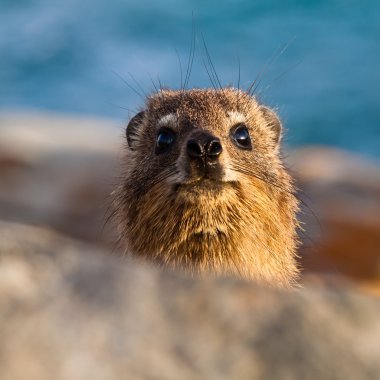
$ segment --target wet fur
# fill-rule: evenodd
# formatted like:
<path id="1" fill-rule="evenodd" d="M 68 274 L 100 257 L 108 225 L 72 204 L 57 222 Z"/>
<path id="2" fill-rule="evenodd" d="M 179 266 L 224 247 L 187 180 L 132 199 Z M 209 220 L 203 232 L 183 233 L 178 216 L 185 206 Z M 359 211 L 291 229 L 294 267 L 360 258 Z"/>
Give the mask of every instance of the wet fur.
<path id="1" fill-rule="evenodd" d="M 148 259 L 169 268 L 180 269 L 191 274 L 205 274 L 210 275 L 231 274 L 270 285 L 287 287 L 295 284 L 298 276 L 298 270 L 295 259 L 298 202 L 295 198 L 291 178 L 284 168 L 280 158 L 281 123 L 273 111 L 261 105 L 247 93 L 231 88 L 224 88 L 219 90 L 204 90 L 160 91 L 147 99 L 144 111 L 134 121 L 125 152 L 124 182 L 115 191 L 115 204 L 122 243 L 129 254 Z M 199 130 L 207 130 L 221 139 L 223 150 L 220 160 L 226 182 L 198 181 L 191 176 L 185 152 L 186 141 Z M 175 114 L 177 122 L 169 127 L 177 130 L 179 138 L 169 153 L 156 156 L 154 149 L 157 133 L 157 121 L 170 114 Z M 241 150 L 233 144 L 229 135 L 230 129 L 242 115 L 249 130 L 253 147 L 252 151 Z"/>

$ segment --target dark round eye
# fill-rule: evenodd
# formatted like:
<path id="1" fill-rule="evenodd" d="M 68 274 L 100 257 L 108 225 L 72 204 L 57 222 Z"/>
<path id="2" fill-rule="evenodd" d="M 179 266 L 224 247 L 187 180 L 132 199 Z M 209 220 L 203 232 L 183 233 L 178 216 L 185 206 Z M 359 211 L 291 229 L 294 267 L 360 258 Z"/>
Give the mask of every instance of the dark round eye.
<path id="1" fill-rule="evenodd" d="M 242 149 L 251 150 L 252 146 L 250 137 L 249 132 L 247 128 L 244 124 L 238 124 L 231 129 L 231 136 L 233 140 L 238 147 Z"/>
<path id="2" fill-rule="evenodd" d="M 155 153 L 158 154 L 164 153 L 169 150 L 170 146 L 171 147 L 175 140 L 175 134 L 173 130 L 166 128 L 162 128 L 164 129 L 160 129 L 157 135 Z"/>

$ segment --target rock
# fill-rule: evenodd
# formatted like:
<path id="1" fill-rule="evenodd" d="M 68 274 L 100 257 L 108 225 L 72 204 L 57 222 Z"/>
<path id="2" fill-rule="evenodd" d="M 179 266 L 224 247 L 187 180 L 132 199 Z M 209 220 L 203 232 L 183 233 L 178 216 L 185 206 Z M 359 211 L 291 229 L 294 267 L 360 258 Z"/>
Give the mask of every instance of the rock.
<path id="1" fill-rule="evenodd" d="M 102 233 L 102 228 L 110 205 L 109 196 L 117 179 L 119 168 L 118 155 L 121 150 L 123 130 L 113 121 L 84 118 L 74 118 L 52 115 L 28 114 L 22 115 L 0 114 L 0 202 L 1 218 L 38 225 L 47 225 L 72 236 L 94 242 L 111 244 L 116 240 L 115 231 L 111 228 Z"/>
<path id="2" fill-rule="evenodd" d="M 380 318 L 380 300 L 359 294 L 308 288 L 294 291 L 277 291 L 258 288 L 251 283 L 229 279 L 192 279 L 160 271 L 137 262 L 132 262 L 85 243 L 66 238 L 49 230 L 0 221 L 0 364 L 2 380 L 86 379 L 242 379 L 371 379 L 380 378 Z"/>
<path id="3" fill-rule="evenodd" d="M 328 148 L 316 147 L 310 147 L 299 150 L 291 156 L 291 166 L 298 179 L 299 186 L 302 190 L 300 196 L 308 207 L 304 209 L 304 222 L 306 233 L 304 237 L 304 246 L 301 251 L 303 265 L 308 273 L 327 273 L 331 276 L 342 276 L 379 295 L 380 295 L 380 165 L 350 153 Z"/>

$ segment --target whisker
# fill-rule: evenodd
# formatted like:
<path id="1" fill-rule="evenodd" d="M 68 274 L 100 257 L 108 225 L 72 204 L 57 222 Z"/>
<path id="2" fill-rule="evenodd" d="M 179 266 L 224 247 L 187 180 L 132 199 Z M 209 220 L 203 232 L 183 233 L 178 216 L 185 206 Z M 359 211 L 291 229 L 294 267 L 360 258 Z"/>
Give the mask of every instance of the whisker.
<path id="1" fill-rule="evenodd" d="M 157 85 L 154 81 L 154 79 L 150 76 L 151 81 L 153 86 L 155 90 L 156 95 L 162 99 L 163 101 L 164 97 L 164 94 L 162 92 L 162 82 L 161 84 L 159 77 L 158 80 L 158 88 Z"/>
<path id="2" fill-rule="evenodd" d="M 154 180 L 151 184 L 151 187 L 153 187 L 157 185 L 171 176 L 179 173 L 175 165 L 172 165 L 160 173 Z"/>
<path id="3" fill-rule="evenodd" d="M 148 96 L 148 95 L 144 89 L 141 85 L 129 71 L 128 74 L 130 77 L 138 87 L 143 94 L 144 94 L 145 98 Z"/>
<path id="4" fill-rule="evenodd" d="M 118 105 L 108 101 L 106 101 L 106 104 L 110 105 L 110 106 L 125 110 L 132 114 L 136 113 L 135 112 L 135 111 L 130 109 L 123 106 Z"/>
<path id="5" fill-rule="evenodd" d="M 285 52 L 293 41 L 294 41 L 295 37 L 292 37 L 287 44 L 278 47 L 274 52 L 270 58 L 264 65 L 246 92 L 250 95 L 252 96 L 256 91 L 262 80 L 262 79 L 267 72 L 275 61 Z"/>
<path id="6" fill-rule="evenodd" d="M 242 165 L 235 162 L 234 161 L 231 168 L 234 170 L 239 171 L 246 175 L 251 176 L 265 182 L 266 183 L 275 187 L 284 192 L 294 195 L 294 191 L 292 191 L 289 189 L 283 187 L 279 184 L 277 183 L 271 178 L 261 175 L 255 171 L 251 171 L 253 170 Z"/>
<path id="7" fill-rule="evenodd" d="M 159 90 L 157 86 L 152 77 L 153 76 L 149 76 L 152 84 L 156 93 L 159 94 Z"/>
<path id="8" fill-rule="evenodd" d="M 216 70 L 211 58 L 203 33 L 201 33 L 202 41 L 203 45 L 209 65 L 210 69 L 211 72 L 215 81 L 218 85 L 220 90 L 223 90 L 223 88 L 221 84 L 221 82 L 218 75 L 217 74 Z"/>
<path id="9" fill-rule="evenodd" d="M 112 70 L 112 73 L 118 77 L 120 79 L 136 94 L 144 100 L 146 96 L 145 95 L 144 93 L 142 94 L 134 87 L 123 77 L 118 73 L 116 71 Z"/>
<path id="10" fill-rule="evenodd" d="M 302 196 L 306 197 L 307 196 L 305 192 L 299 189 L 298 188 L 298 192 L 301 193 L 301 196 L 298 196 L 297 194 L 297 199 L 300 201 L 301 205 L 302 206 L 307 209 L 307 210 L 313 218 L 317 223 L 318 227 L 320 233 L 323 234 L 325 233 L 325 230 L 322 224 L 317 215 L 309 204 L 303 199 L 301 197 Z M 302 211 L 305 215 L 307 213 L 303 210 L 305 209 L 301 209 L 301 213 Z M 309 202 L 313 202 L 310 199 L 309 197 Z"/>
<path id="11" fill-rule="evenodd" d="M 177 57 L 179 65 L 180 71 L 180 88 L 182 92 L 183 89 L 183 73 L 182 64 L 178 50 L 175 47 L 175 50 Z"/>
<path id="12" fill-rule="evenodd" d="M 237 89 L 240 90 L 241 73 L 241 65 L 240 58 L 239 56 L 237 57 L 238 61 L 238 76 Z"/>
<path id="13" fill-rule="evenodd" d="M 299 61 L 283 72 L 272 80 L 267 86 L 257 93 L 258 97 L 259 96 L 273 86 L 273 84 L 277 82 L 284 77 L 290 72 L 300 65 L 303 61 L 304 60 L 299 60 Z"/>
<path id="14" fill-rule="evenodd" d="M 163 85 L 159 76 L 158 74 L 157 79 L 159 86 L 159 87 L 161 94 L 164 88 L 164 85 Z"/>
<path id="15" fill-rule="evenodd" d="M 112 207 L 112 204 L 109 204 L 105 212 L 104 212 L 102 225 L 101 226 L 101 233 L 103 233 L 105 228 L 108 224 L 116 215 L 119 211 L 119 210 L 118 206 L 117 208 Z"/>
<path id="16" fill-rule="evenodd" d="M 184 89 L 186 90 L 187 88 L 191 73 L 194 59 L 195 53 L 195 29 L 194 16 L 194 12 L 192 15 L 192 37 L 191 42 L 187 68 L 184 85 Z"/>
<path id="17" fill-rule="evenodd" d="M 231 164 L 231 169 L 251 177 L 255 178 L 264 182 L 267 184 L 275 187 L 281 191 L 291 195 L 295 197 L 302 206 L 309 210 L 311 214 L 317 222 L 320 229 L 323 234 L 323 228 L 318 217 L 313 210 L 307 203 L 307 202 L 300 197 L 298 193 L 303 191 L 299 189 L 288 189 L 283 187 L 277 183 L 272 180 L 261 175 L 251 169 L 244 166 L 235 162 Z M 300 225 L 299 231 L 313 243 L 317 245 L 310 236 L 305 233 Z"/>
<path id="18" fill-rule="evenodd" d="M 241 65 L 240 58 L 239 56 L 237 57 L 238 61 L 238 74 L 237 89 L 238 89 L 237 93 L 236 106 L 238 111 L 240 111 L 240 104 L 239 106 L 240 100 L 240 90 L 241 72 Z"/>
<path id="19" fill-rule="evenodd" d="M 203 56 L 203 54 L 201 57 L 203 65 L 205 69 L 214 90 L 217 90 L 217 86 L 214 81 L 214 79 L 211 74 Z"/>

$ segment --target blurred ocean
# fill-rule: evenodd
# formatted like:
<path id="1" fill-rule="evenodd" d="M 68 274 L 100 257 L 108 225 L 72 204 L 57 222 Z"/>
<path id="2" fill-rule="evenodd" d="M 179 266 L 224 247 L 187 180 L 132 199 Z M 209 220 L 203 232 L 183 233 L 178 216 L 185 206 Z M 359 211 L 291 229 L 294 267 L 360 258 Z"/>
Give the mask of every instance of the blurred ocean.
<path id="1" fill-rule="evenodd" d="M 140 85 L 147 93 L 153 88 L 152 80 L 157 83 L 159 78 L 163 85 L 178 88 L 181 80 L 179 59 L 185 73 L 191 40 L 193 11 L 197 36 L 197 48 L 190 86 L 211 86 L 202 62 L 205 55 L 201 40 L 203 34 L 222 84 L 237 84 L 239 61 L 241 68 L 241 84 L 246 87 L 261 71 L 262 77 L 257 93 L 263 101 L 277 108 L 288 130 L 286 141 L 290 146 L 311 143 L 334 145 L 379 158 L 380 154 L 380 1 L 323 0 L 297 1 L 287 0 L 242 0 L 211 2 L 176 0 L 150 2 L 146 0 L 77 0 L 56 1 L 48 0 L 0 0 L 0 109 L 43 109 L 64 112 L 101 115 L 126 120 L 132 112 L 142 104 L 142 100 L 121 78 L 141 92 Z M 286 45 L 290 45 L 269 67 L 265 66 L 274 53 Z"/>

